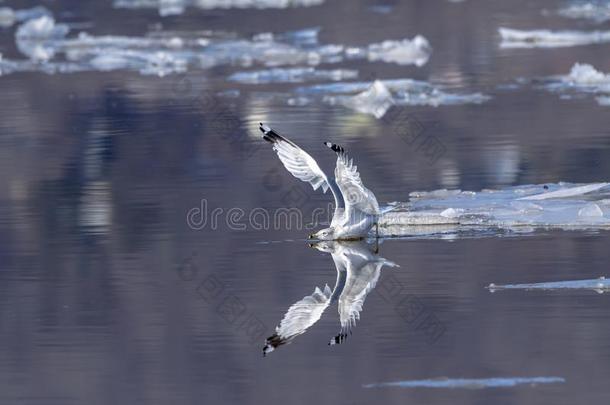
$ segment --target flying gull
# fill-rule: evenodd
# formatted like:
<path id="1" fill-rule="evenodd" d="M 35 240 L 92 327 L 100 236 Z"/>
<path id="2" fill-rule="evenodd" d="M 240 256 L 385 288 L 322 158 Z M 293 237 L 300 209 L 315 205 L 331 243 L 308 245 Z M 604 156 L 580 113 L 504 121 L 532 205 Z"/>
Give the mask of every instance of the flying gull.
<path id="1" fill-rule="evenodd" d="M 329 178 L 320 168 L 314 159 L 296 144 L 260 122 L 260 129 L 263 133 L 263 138 L 273 144 L 273 149 L 277 154 L 287 170 L 295 177 L 310 184 L 314 190 L 321 188 L 324 193 L 330 188 L 335 200 L 335 208 L 330 227 L 321 230 L 308 236 L 313 239 L 324 240 L 346 240 L 361 239 L 367 236 L 372 227 L 376 226 L 376 233 L 378 237 L 378 221 L 380 214 L 379 206 L 375 195 L 363 185 L 359 172 L 342 147 L 328 142 L 323 143 L 337 154 L 335 173 L 335 178 Z"/>

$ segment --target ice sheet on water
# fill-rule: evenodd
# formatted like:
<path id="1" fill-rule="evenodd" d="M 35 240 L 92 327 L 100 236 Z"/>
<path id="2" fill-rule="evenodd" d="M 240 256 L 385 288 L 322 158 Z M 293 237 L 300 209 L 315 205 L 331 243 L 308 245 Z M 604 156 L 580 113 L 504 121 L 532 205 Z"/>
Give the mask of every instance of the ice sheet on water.
<path id="1" fill-rule="evenodd" d="M 499 31 L 502 40 L 500 44 L 501 48 L 536 48 L 569 47 L 573 46 L 594 44 L 610 42 L 610 31 L 566 31 L 534 30 L 520 30 L 501 27 Z"/>
<path id="2" fill-rule="evenodd" d="M 33 61 L 45 63 L 57 58 L 56 62 L 69 62 L 80 65 L 80 71 L 95 70 L 108 71 L 120 69 L 134 70 L 144 74 L 164 75 L 183 72 L 192 69 L 206 69 L 221 65 L 236 65 L 246 67 L 257 65 L 275 67 L 300 65 L 304 67 L 266 72 L 247 72 L 236 75 L 233 79 L 254 82 L 281 80 L 295 81 L 315 79 L 342 80 L 355 78 L 355 71 L 341 70 L 315 70 L 309 68 L 322 63 L 337 63 L 347 59 L 366 59 L 369 55 L 369 47 L 363 47 L 358 52 L 348 51 L 343 45 L 318 45 L 317 34 L 320 29 L 314 28 L 281 34 L 262 33 L 248 39 L 213 35 L 208 37 L 165 35 L 158 32 L 143 36 L 95 36 L 82 32 L 76 35 L 70 35 L 68 26 L 55 21 L 49 14 L 25 21 L 16 31 L 16 41 L 18 49 Z M 407 63 L 422 64 L 421 55 L 400 53 L 401 47 L 410 47 L 411 40 L 402 40 L 387 48 L 389 61 L 403 64 Z M 17 71 L 21 65 L 31 71 L 31 65 L 18 63 L 4 71 Z M 375 49 L 377 57 L 383 57 L 384 50 L 373 44 L 370 48 Z M 58 71 L 42 65 L 38 70 L 42 72 Z"/>
<path id="3" fill-rule="evenodd" d="M 610 291 L 610 280 L 602 276 L 596 279 L 578 280 L 547 282 L 536 283 L 514 284 L 497 285 L 493 283 L 486 287 L 492 292 L 503 290 L 513 289 L 522 290 L 575 290 L 592 290 L 601 293 Z"/>
<path id="4" fill-rule="evenodd" d="M 297 92 L 302 94 L 321 97 L 326 102 L 332 105 L 341 105 L 361 113 L 370 114 L 378 118 L 382 118 L 392 105 L 414 105 L 433 106 L 463 104 L 473 103 L 478 104 L 487 101 L 490 97 L 480 93 L 464 94 L 447 92 L 427 82 L 408 79 L 395 79 L 393 80 L 378 80 L 370 82 L 332 83 L 298 88 Z"/>
<path id="5" fill-rule="evenodd" d="M 557 92 L 563 95 L 569 95 L 573 93 L 582 93 L 603 94 L 596 99 L 600 105 L 606 105 L 604 97 L 610 95 L 610 75 L 596 70 L 592 65 L 576 63 L 571 69 L 570 73 L 566 75 L 554 76 L 546 78 L 542 80 L 542 87 L 550 91 Z"/>
<path id="6" fill-rule="evenodd" d="M 279 83 L 299 83 L 309 81 L 324 80 L 339 81 L 353 79 L 357 78 L 358 72 L 354 70 L 342 69 L 327 70 L 325 69 L 317 69 L 313 67 L 299 67 L 295 68 L 277 68 L 264 70 L 237 72 L 229 76 L 227 80 L 241 83 L 252 84 Z"/>
<path id="7" fill-rule="evenodd" d="M 158 9 L 161 16 L 167 16 L 183 14 L 187 7 L 192 7 L 202 9 L 214 9 L 219 8 L 223 9 L 236 8 L 274 8 L 307 7 L 322 4 L 325 0 L 114 0 L 113 4 L 115 8 L 138 9 L 150 9 L 148 8 Z"/>
<path id="8" fill-rule="evenodd" d="M 566 379 L 559 377 L 496 377 L 492 378 L 442 378 L 419 380 L 408 380 L 368 384 L 362 386 L 365 388 L 378 388 L 389 387 L 412 388 L 422 388 L 469 389 L 502 388 L 518 386 L 519 385 L 536 385 L 541 384 L 564 383 Z"/>
<path id="9" fill-rule="evenodd" d="M 597 0 L 599 1 L 578 1 L 560 8 L 557 13 L 562 16 L 567 18 L 582 19 L 587 19 L 597 23 L 602 23 L 610 20 L 610 2 Z"/>
<path id="10" fill-rule="evenodd" d="M 409 202 L 396 205 L 392 211 L 382 215 L 379 227 L 393 227 L 393 234 L 396 235 L 396 226 L 404 226 L 406 234 L 413 225 L 457 225 L 461 228 L 474 227 L 511 229 L 518 228 L 529 228 L 533 230 L 537 228 L 584 229 L 610 228 L 610 183 L 573 184 L 567 183 L 516 186 L 497 190 L 484 190 L 480 192 L 453 190 L 438 190 L 430 192 L 411 192 Z"/>

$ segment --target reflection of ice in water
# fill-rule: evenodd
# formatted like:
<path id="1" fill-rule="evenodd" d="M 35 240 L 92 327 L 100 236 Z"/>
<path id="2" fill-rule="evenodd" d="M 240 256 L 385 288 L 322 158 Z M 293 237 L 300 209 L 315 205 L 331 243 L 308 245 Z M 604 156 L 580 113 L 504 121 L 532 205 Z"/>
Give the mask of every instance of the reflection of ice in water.
<path id="1" fill-rule="evenodd" d="M 590 290 L 595 291 L 599 293 L 603 293 L 610 290 L 610 281 L 604 277 L 600 277 L 596 279 L 562 281 L 550 282 L 515 284 L 497 285 L 493 283 L 488 286 L 488 289 L 492 292 L 509 289 L 528 290 Z"/>
<path id="2" fill-rule="evenodd" d="M 178 15 L 184 13 L 186 7 L 194 7 L 202 9 L 213 9 L 220 8 L 224 9 L 231 8 L 275 8 L 304 7 L 322 4 L 325 0 L 114 0 L 113 5 L 117 8 L 139 9 L 142 8 L 158 8 L 160 16 Z"/>
<path id="3" fill-rule="evenodd" d="M 558 10 L 559 15 L 569 18 L 579 18 L 592 20 L 597 23 L 601 23 L 610 20 L 610 2 L 604 1 L 588 1 L 584 2 L 580 1 L 566 6 Z"/>
<path id="4" fill-rule="evenodd" d="M 393 210 L 384 214 L 380 220 L 380 232 L 385 235 L 405 235 L 418 234 L 414 227 L 423 225 L 428 226 L 435 225 L 439 227 L 438 233 L 448 233 L 470 228 L 490 228 L 532 230 L 539 228 L 581 229 L 592 228 L 610 228 L 610 183 L 597 183 L 581 185 L 565 183 L 542 185 L 525 185 L 496 190 L 484 190 L 480 192 L 471 192 L 456 190 L 440 190 L 429 192 L 412 192 L 410 202 L 396 204 Z"/>
<path id="5" fill-rule="evenodd" d="M 501 48 L 524 48 L 547 47 L 565 47 L 610 42 L 610 31 L 592 31 L 588 32 L 580 31 L 561 31 L 539 30 L 520 30 L 500 27 L 499 32 L 502 39 Z"/>
<path id="6" fill-rule="evenodd" d="M 380 119 L 392 105 L 423 105 L 432 106 L 474 103 L 481 103 L 487 101 L 489 97 L 480 93 L 462 94 L 448 93 L 426 82 L 407 79 L 395 79 L 393 80 L 377 80 L 372 83 L 368 82 L 359 82 L 313 85 L 297 89 L 297 92 L 307 96 L 323 96 L 323 100 L 332 105 L 341 105 L 359 112 L 372 115 Z"/>
<path id="7" fill-rule="evenodd" d="M 572 92 L 593 93 L 606 93 L 610 94 L 610 74 L 606 74 L 597 70 L 592 66 L 588 64 L 584 64 L 576 63 L 572 68 L 569 75 L 549 77 L 544 80 L 543 87 L 548 90 L 561 93 L 567 96 Z M 604 100 L 604 95 L 596 100 L 601 105 L 605 105 Z"/>
<path id="8" fill-rule="evenodd" d="M 497 377 L 495 378 L 471 379 L 458 378 L 458 379 L 443 378 L 422 380 L 411 380 L 370 384 L 364 385 L 364 388 L 396 387 L 407 388 L 446 388 L 479 389 L 488 388 L 511 387 L 519 385 L 530 385 L 534 386 L 538 384 L 565 383 L 565 379 L 560 377 Z"/>

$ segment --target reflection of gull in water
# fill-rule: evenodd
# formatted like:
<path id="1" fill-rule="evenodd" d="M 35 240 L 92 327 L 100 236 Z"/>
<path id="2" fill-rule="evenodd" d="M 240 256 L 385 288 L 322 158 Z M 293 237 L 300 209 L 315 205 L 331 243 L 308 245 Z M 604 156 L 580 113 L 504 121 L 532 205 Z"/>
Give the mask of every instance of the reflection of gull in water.
<path id="1" fill-rule="evenodd" d="M 381 268 L 385 265 L 398 268 L 398 265 L 379 256 L 370 250 L 368 245 L 361 241 L 344 242 L 324 241 L 311 245 L 317 249 L 331 254 L 337 270 L 337 278 L 333 291 L 327 286 L 323 289 L 316 287 L 312 295 L 305 297 L 291 306 L 286 313 L 273 335 L 269 337 L 263 350 L 263 354 L 267 354 L 279 346 L 289 343 L 295 338 L 303 333 L 320 319 L 323 313 L 329 305 L 337 301 L 341 327 L 339 334 L 332 339 L 329 344 L 335 344 L 342 343 L 360 317 L 364 302 L 367 296 L 375 287 L 380 275 Z"/>
<path id="2" fill-rule="evenodd" d="M 294 143 L 261 123 L 260 130 L 264 133 L 263 138 L 273 144 L 273 148 L 288 171 L 294 176 L 303 181 L 310 183 L 314 190 L 321 188 L 325 192 L 330 188 L 335 200 L 335 211 L 329 228 L 323 229 L 309 237 L 322 240 L 359 239 L 367 235 L 374 224 L 378 228 L 378 218 L 380 214 L 378 203 L 374 194 L 363 185 L 357 168 L 342 147 L 328 142 L 324 143 L 338 155 L 335 171 L 335 179 L 328 178 L 311 156 Z"/>

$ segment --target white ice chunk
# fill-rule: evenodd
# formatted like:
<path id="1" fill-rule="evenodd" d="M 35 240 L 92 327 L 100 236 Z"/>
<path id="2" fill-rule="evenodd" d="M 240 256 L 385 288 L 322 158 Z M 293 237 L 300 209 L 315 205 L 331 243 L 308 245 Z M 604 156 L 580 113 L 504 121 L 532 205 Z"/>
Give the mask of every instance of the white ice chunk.
<path id="1" fill-rule="evenodd" d="M 371 114 L 378 118 L 382 117 L 391 105 L 422 105 L 431 106 L 482 103 L 490 99 L 490 97 L 480 93 L 467 94 L 451 93 L 446 92 L 426 82 L 407 79 L 396 79 L 392 80 L 378 80 L 374 83 L 366 82 L 352 82 L 324 84 L 298 88 L 296 92 L 304 94 L 319 94 L 324 95 L 324 100 L 333 105 L 339 104 L 363 113 Z M 348 96 L 342 94 L 352 94 Z"/>
<path id="2" fill-rule="evenodd" d="M 576 63 L 572 68 L 569 75 L 569 78 L 573 83 L 578 84 L 590 85 L 591 84 L 606 84 L 610 83 L 610 75 L 598 71 L 592 66 L 588 64 L 584 64 Z"/>
<path id="3" fill-rule="evenodd" d="M 573 290 L 593 290 L 597 292 L 602 292 L 610 290 L 610 281 L 603 276 L 595 279 L 560 281 L 546 282 L 536 283 L 516 284 L 497 285 L 493 283 L 488 286 L 488 289 L 492 292 L 509 289 L 526 290 L 564 290 L 568 289 Z"/>
<path id="4" fill-rule="evenodd" d="M 593 203 L 591 203 L 580 209 L 578 213 L 578 216 L 583 217 L 603 217 L 604 215 L 603 211 L 601 209 L 597 204 Z"/>
<path id="5" fill-rule="evenodd" d="M 427 192 L 412 192 L 410 202 L 395 204 L 391 211 L 382 214 L 379 223 L 382 228 L 391 227 L 391 235 L 414 235 L 413 226 L 430 226 L 447 225 L 450 220 L 459 228 L 453 231 L 463 232 L 470 230 L 489 230 L 532 231 L 539 228 L 580 229 L 610 229 L 610 218 L 603 213 L 610 209 L 610 201 L 607 197 L 610 190 L 610 183 L 575 184 L 563 183 L 541 185 L 528 185 L 492 190 L 485 190 L 476 193 L 457 190 L 439 190 Z M 426 234 L 432 233 L 427 229 Z M 528 199 L 523 199 L 524 194 Z"/>
<path id="6" fill-rule="evenodd" d="M 396 63 L 402 65 L 414 64 L 418 66 L 422 66 L 426 64 L 432 52 L 432 49 L 427 39 L 418 34 L 413 40 L 405 39 L 399 41 L 387 40 L 377 44 L 372 44 L 368 46 L 368 58 L 371 62 L 380 60 L 385 62 Z"/>
<path id="7" fill-rule="evenodd" d="M 566 6 L 558 10 L 558 14 L 566 18 L 583 19 L 588 19 L 598 23 L 602 23 L 610 20 L 610 3 L 597 1 L 595 2 L 580 2 Z"/>
<path id="8" fill-rule="evenodd" d="M 520 30 L 501 27 L 499 31 L 502 40 L 501 45 L 502 48 L 524 48 L 547 47 L 566 47 L 610 42 L 610 31 L 592 31 L 588 32 L 582 31 L 561 31 L 539 30 Z"/>
<path id="9" fill-rule="evenodd" d="M 17 29 L 16 36 L 17 39 L 28 40 L 57 39 L 64 38 L 69 31 L 69 27 L 64 24 L 55 24 L 55 20 L 50 16 L 45 15 L 40 17 L 29 20 L 23 24 Z"/>
<path id="10" fill-rule="evenodd" d="M 52 16 L 51 12 L 47 8 L 40 6 L 27 9 L 22 9 L 14 10 L 8 7 L 0 7 L 0 28 L 6 28 L 10 27 L 17 22 L 20 22 L 35 18 L 38 18 L 42 16 Z"/>
<path id="11" fill-rule="evenodd" d="M 353 79 L 357 78 L 358 72 L 354 70 L 339 69 L 331 70 L 324 70 L 311 67 L 303 68 L 278 68 L 263 70 L 244 72 L 237 72 L 228 77 L 229 81 L 252 84 L 275 83 L 297 83 L 316 80 L 324 80 L 339 81 Z"/>
<path id="12" fill-rule="evenodd" d="M 219 8 L 223 9 L 236 8 L 274 8 L 307 7 L 322 4 L 324 0 L 114 0 L 113 5 L 117 8 L 137 9 L 144 8 L 158 8 L 160 16 L 165 16 L 178 15 L 184 13 L 186 7 L 194 7 L 202 9 L 214 9 Z"/>
<path id="13" fill-rule="evenodd" d="M 545 200 L 555 198 L 562 198 L 579 196 L 599 190 L 610 185 L 610 183 L 593 183 L 585 185 L 578 186 L 561 188 L 555 191 L 548 192 L 526 196 L 518 199 L 520 200 Z"/>
<path id="14" fill-rule="evenodd" d="M 55 20 L 50 16 L 45 15 L 40 17 L 29 20 L 19 26 L 16 32 L 16 43 L 19 50 L 24 54 L 33 60 L 40 61 L 46 61 L 52 58 L 55 54 L 56 50 L 52 43 L 65 37 L 69 31 L 69 27 L 64 24 L 55 24 Z"/>
<path id="15" fill-rule="evenodd" d="M 370 114 L 378 118 L 383 117 L 387 111 L 394 103 L 392 95 L 383 82 L 376 80 L 368 89 L 354 96 L 331 96 L 326 99 L 331 103 L 337 103 L 364 114 Z"/>
<path id="16" fill-rule="evenodd" d="M 445 389 L 471 389 L 499 388 L 513 387 L 521 385 L 535 385 L 544 384 L 565 383 L 565 379 L 561 377 L 548 377 L 500 377 L 475 379 L 467 378 L 442 378 L 422 380 L 410 380 L 387 382 L 362 385 L 365 388 L 374 388 L 391 387 L 412 388 Z"/>
<path id="17" fill-rule="evenodd" d="M 4 28 L 12 26 L 15 23 L 16 19 L 14 11 L 10 8 L 6 7 L 0 7 L 0 28 Z"/>
<path id="18" fill-rule="evenodd" d="M 610 96 L 599 96 L 601 97 L 597 97 L 596 99 L 599 105 L 604 106 L 610 106 Z"/>
<path id="19" fill-rule="evenodd" d="M 574 92 L 599 94 L 600 93 L 610 93 L 610 75 L 596 70 L 592 65 L 576 63 L 572 68 L 568 75 L 560 76 L 554 76 L 545 78 L 542 87 L 550 91 L 561 93 L 561 97 L 565 99 L 571 99 Z M 600 105 L 604 105 L 604 98 L 603 96 L 596 99 Z"/>
<path id="20" fill-rule="evenodd" d="M 442 216 L 448 218 L 458 218 L 464 211 L 464 209 L 447 208 L 439 214 Z"/>

